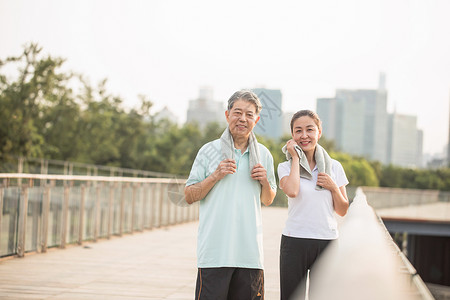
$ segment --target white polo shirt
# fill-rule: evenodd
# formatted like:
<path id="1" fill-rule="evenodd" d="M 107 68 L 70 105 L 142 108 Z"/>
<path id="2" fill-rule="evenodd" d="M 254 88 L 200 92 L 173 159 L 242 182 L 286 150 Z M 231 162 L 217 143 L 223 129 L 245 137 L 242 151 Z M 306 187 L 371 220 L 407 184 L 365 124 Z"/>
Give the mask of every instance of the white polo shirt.
<path id="1" fill-rule="evenodd" d="M 318 175 L 318 170 L 316 166 L 312 171 L 313 180 L 310 180 L 300 177 L 300 186 L 298 195 L 294 198 L 288 197 L 288 217 L 285 227 L 283 231 L 283 235 L 291 237 L 331 240 L 338 238 L 337 222 L 335 216 L 331 192 L 325 189 L 319 191 L 315 189 Z M 347 185 L 349 183 L 342 166 L 338 161 L 332 159 L 331 177 L 336 184 L 340 187 Z M 279 180 L 290 174 L 291 164 L 289 160 L 278 165 L 278 172 Z"/>

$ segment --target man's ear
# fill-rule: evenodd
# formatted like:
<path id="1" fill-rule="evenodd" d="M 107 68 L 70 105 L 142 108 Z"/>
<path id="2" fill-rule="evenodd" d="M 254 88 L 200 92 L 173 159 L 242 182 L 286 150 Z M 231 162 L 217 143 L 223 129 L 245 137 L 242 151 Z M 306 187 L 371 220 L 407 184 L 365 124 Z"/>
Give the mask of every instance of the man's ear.
<path id="1" fill-rule="evenodd" d="M 256 125 L 260 119 L 260 118 L 259 114 L 255 122 L 255 126 Z"/>
<path id="2" fill-rule="evenodd" d="M 227 110 L 225 112 L 225 116 L 228 123 L 229 117 L 229 111 Z"/>

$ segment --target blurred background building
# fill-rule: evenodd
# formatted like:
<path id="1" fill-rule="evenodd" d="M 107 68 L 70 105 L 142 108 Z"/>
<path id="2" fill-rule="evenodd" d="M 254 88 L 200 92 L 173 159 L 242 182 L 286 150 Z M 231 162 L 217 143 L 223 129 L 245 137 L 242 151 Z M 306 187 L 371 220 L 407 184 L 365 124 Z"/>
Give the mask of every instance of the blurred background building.
<path id="1" fill-rule="evenodd" d="M 402 115 L 395 113 L 391 114 L 387 113 L 387 91 L 385 86 L 386 78 L 384 74 L 380 74 L 378 89 L 359 89 L 355 90 L 341 89 L 336 90 L 336 95 L 332 98 L 317 98 L 317 111 L 323 123 L 323 135 L 328 139 L 333 140 L 339 150 L 350 154 L 362 156 L 370 160 L 379 161 L 384 164 L 392 164 L 405 167 L 422 167 L 422 155 L 423 133 L 417 129 L 417 116 Z"/>
<path id="2" fill-rule="evenodd" d="M 444 166 L 448 162 L 446 158 L 437 161 L 433 159 L 428 164 L 423 156 L 423 131 L 417 128 L 417 116 L 396 113 L 387 113 L 387 101 L 386 76 L 382 72 L 379 77 L 378 89 L 337 89 L 334 98 L 318 98 L 316 110 L 322 120 L 323 134 L 326 139 L 333 140 L 338 150 L 353 155 L 362 156 L 369 160 L 378 161 L 385 165 L 390 164 L 403 167 L 434 167 Z M 290 122 L 293 112 L 282 112 L 282 93 L 280 89 L 255 88 L 251 90 L 256 93 L 261 101 L 263 108 L 260 114 L 261 119 L 255 127 L 254 132 L 258 135 L 277 140 L 283 136 L 290 134 Z M 209 87 L 202 87 L 199 91 L 199 95 L 197 99 L 189 101 L 186 123 L 196 122 L 202 130 L 210 123 L 215 122 L 226 126 L 224 114 L 226 107 L 226 99 L 220 102 L 213 99 L 213 89 Z M 159 113 L 167 118 L 172 119 L 170 112 L 163 110 Z M 450 158 L 450 149 L 446 153 Z"/>
<path id="3" fill-rule="evenodd" d="M 178 122 L 178 118 L 173 112 L 169 110 L 167 106 L 166 105 L 163 109 L 156 113 L 154 118 L 155 120 L 155 122 L 159 122 L 163 120 L 167 120 L 171 122 L 172 123 L 177 124 Z"/>
<path id="4" fill-rule="evenodd" d="M 224 102 L 213 101 L 213 89 L 210 87 L 202 87 L 199 91 L 199 95 L 197 99 L 189 101 L 189 106 L 188 106 L 186 122 L 189 123 L 197 123 L 202 131 L 206 127 L 208 123 L 217 122 L 215 123 L 226 124 L 225 115 L 225 107 Z"/>
<path id="5" fill-rule="evenodd" d="M 281 90 L 277 89 L 256 88 L 251 90 L 259 97 L 263 108 L 260 114 L 260 119 L 256 126 L 254 130 L 255 134 L 274 139 L 279 139 L 283 134 L 283 122 L 282 99 L 282 95 Z"/>

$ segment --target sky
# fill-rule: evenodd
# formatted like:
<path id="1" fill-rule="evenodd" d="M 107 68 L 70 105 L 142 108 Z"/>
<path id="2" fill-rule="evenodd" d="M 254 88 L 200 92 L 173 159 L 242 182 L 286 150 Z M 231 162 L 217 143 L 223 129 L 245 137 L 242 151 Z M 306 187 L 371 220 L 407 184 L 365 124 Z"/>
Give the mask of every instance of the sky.
<path id="1" fill-rule="evenodd" d="M 154 104 L 154 113 L 166 106 L 184 122 L 189 101 L 198 97 L 200 87 L 209 86 L 214 90 L 214 100 L 225 102 L 237 89 L 262 87 L 282 90 L 283 112 L 293 112 L 303 109 L 316 110 L 316 98 L 335 96 L 336 89 L 377 89 L 380 72 L 386 73 L 386 88 L 388 92 L 388 111 L 417 116 L 417 126 L 424 131 L 423 152 L 432 154 L 441 153 L 448 142 L 450 87 L 450 0 L 352 0 L 220 1 L 194 0 L 190 1 L 126 0 L 0 0 L 0 59 L 21 54 L 24 44 L 36 41 L 46 54 L 67 59 L 64 67 L 85 75 L 93 85 L 107 78 L 106 90 L 123 98 L 125 107 L 138 107 L 138 95 L 146 95 Z"/>

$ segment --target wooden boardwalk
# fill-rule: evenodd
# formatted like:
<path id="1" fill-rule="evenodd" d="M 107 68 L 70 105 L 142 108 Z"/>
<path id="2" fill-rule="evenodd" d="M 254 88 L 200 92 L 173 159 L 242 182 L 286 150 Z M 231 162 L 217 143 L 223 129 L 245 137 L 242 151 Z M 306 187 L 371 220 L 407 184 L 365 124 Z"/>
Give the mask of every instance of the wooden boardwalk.
<path id="1" fill-rule="evenodd" d="M 196 243 L 198 222 L 190 223 L 152 230 L 99 241 L 95 243 L 86 243 L 81 246 L 70 246 L 65 249 L 51 249 L 45 254 L 30 254 L 22 258 L 4 259 L 0 261 L 0 299 L 122 299 L 166 299 L 183 300 L 194 299 L 196 272 Z M 279 245 L 281 234 L 287 215 L 287 208 L 268 207 L 263 209 L 265 265 L 265 290 L 266 300 L 279 299 Z"/>

